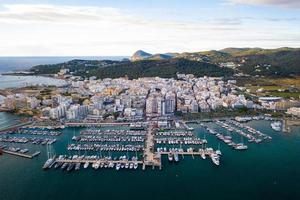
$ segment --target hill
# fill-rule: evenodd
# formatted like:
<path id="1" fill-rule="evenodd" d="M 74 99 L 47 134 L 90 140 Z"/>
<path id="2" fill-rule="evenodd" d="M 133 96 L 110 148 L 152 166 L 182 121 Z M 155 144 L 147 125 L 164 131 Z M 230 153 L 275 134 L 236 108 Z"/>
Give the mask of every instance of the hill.
<path id="1" fill-rule="evenodd" d="M 99 78 L 113 78 L 122 77 L 126 75 L 130 78 L 148 77 L 152 76 L 169 77 L 175 77 L 177 73 L 191 73 L 197 76 L 202 76 L 206 75 L 211 76 L 229 76 L 233 75 L 234 71 L 230 69 L 226 68 L 221 68 L 217 65 L 205 62 L 194 61 L 181 58 L 171 58 L 173 59 L 153 60 L 142 60 L 133 62 L 127 61 L 93 61 L 73 60 L 69 62 L 59 64 L 51 65 L 40 65 L 34 67 L 30 70 L 36 74 L 51 74 L 59 72 L 59 70 L 63 68 L 68 69 L 75 75 L 78 75 L 86 77 L 95 76 Z"/>
<path id="2" fill-rule="evenodd" d="M 131 61 L 120 61 L 102 60 L 98 61 L 82 60 L 74 60 L 60 64 L 48 65 L 41 65 L 31 68 L 31 71 L 37 74 L 51 74 L 56 73 L 63 68 L 67 68 L 76 75 L 91 76 L 95 75 L 100 78 L 113 77 L 113 78 L 127 75 L 132 78 L 150 76 L 173 77 L 177 72 L 182 73 L 192 73 L 198 76 L 208 75 L 211 76 L 228 76 L 234 73 L 241 73 L 254 76 L 257 75 L 261 76 L 278 77 L 296 76 L 300 75 L 300 48 L 285 48 L 272 49 L 250 48 L 228 48 L 218 51 L 214 50 L 210 51 L 177 53 L 151 54 L 141 50 L 137 51 L 131 58 Z M 227 62 L 234 63 L 234 68 L 232 64 L 228 65 L 222 64 Z"/>

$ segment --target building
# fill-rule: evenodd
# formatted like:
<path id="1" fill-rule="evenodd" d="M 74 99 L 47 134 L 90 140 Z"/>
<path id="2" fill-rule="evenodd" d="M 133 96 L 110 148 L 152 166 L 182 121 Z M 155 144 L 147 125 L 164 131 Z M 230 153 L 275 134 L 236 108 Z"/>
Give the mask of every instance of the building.
<path id="1" fill-rule="evenodd" d="M 288 109 L 286 113 L 292 115 L 299 117 L 300 117 L 300 107 L 292 107 Z"/>

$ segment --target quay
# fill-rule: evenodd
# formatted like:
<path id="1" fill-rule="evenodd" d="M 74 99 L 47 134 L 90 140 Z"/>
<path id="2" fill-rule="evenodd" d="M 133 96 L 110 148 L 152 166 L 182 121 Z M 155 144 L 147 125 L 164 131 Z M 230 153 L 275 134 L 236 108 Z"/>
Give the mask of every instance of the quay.
<path id="1" fill-rule="evenodd" d="M 203 154 L 207 156 L 211 156 L 211 155 L 216 153 L 213 151 L 208 151 L 202 150 L 204 151 L 200 151 L 196 152 L 198 151 L 184 152 L 185 151 L 179 152 L 181 151 L 177 152 L 171 151 L 156 152 L 156 154 L 165 155 L 173 154 L 175 153 L 179 155 L 186 156 L 184 155 L 197 156 L 202 156 Z"/>
<path id="2" fill-rule="evenodd" d="M 2 149 L 2 152 L 8 154 L 17 156 L 25 158 L 31 159 L 39 155 L 41 153 L 38 151 L 30 155 L 18 152 L 11 151 Z"/>
<path id="3" fill-rule="evenodd" d="M 100 163 L 98 164 L 105 163 L 103 164 L 108 163 L 118 164 L 116 163 L 124 164 L 128 164 L 132 163 L 143 164 L 143 162 L 141 161 L 122 160 L 116 160 L 100 159 L 61 159 L 57 158 L 55 161 L 55 163 L 59 163 L 57 162 L 64 163 L 79 163 L 83 164 L 87 162 L 91 164 L 96 163 Z"/>
<path id="4" fill-rule="evenodd" d="M 20 130 L 18 129 L 24 126 L 28 125 L 32 123 L 31 121 L 28 122 L 20 123 L 18 124 L 3 128 L 4 129 L 0 129 L 0 134 L 10 133 Z"/>
<path id="5" fill-rule="evenodd" d="M 109 123 L 99 122 L 65 122 L 65 126 L 74 127 L 95 127 L 112 126 L 128 126 L 131 124 L 127 122 L 122 122 L 118 123 L 114 122 Z"/>
<path id="6" fill-rule="evenodd" d="M 291 130 L 290 126 L 300 126 L 300 119 L 285 118 L 281 121 L 283 121 L 283 125 L 282 128 L 283 132 L 289 133 Z"/>
<path id="7" fill-rule="evenodd" d="M 155 154 L 154 151 L 154 131 L 153 126 L 151 123 L 148 128 L 148 131 L 146 136 L 145 145 L 144 151 L 143 170 L 145 170 L 146 166 L 152 166 L 153 169 L 156 165 L 160 169 L 162 168 L 161 159 L 161 158 L 160 154 Z"/>

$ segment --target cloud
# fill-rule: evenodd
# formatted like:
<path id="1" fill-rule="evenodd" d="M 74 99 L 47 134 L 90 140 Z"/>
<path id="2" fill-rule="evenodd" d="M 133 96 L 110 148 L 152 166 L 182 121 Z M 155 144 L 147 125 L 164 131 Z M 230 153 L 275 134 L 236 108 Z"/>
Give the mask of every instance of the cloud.
<path id="1" fill-rule="evenodd" d="M 266 5 L 279 6 L 289 8 L 295 8 L 299 9 L 300 7 L 300 1 L 298 0 L 227 0 L 230 2 L 228 3 L 239 4 L 257 5 Z"/>
<path id="2" fill-rule="evenodd" d="M 263 20 L 254 17 L 210 18 L 203 18 L 191 20 L 183 20 L 176 18 L 167 20 L 163 18 L 153 20 L 145 18 L 143 15 L 136 15 L 131 12 L 109 7 L 87 6 L 73 6 L 45 4 L 6 4 L 0 12 L 0 30 L 1 34 L 0 41 L 0 55 L 4 56 L 15 55 L 20 56 L 39 55 L 129 55 L 137 49 L 143 49 L 150 52 L 189 51 L 195 51 L 213 49 L 220 49 L 229 46 L 249 46 L 249 45 L 266 47 L 281 46 L 293 46 L 300 45 L 298 37 L 300 30 L 296 27 L 292 28 L 283 22 L 278 23 L 281 19 L 274 18 Z M 288 18 L 285 20 L 296 20 Z M 284 24 L 286 28 L 282 28 Z"/>

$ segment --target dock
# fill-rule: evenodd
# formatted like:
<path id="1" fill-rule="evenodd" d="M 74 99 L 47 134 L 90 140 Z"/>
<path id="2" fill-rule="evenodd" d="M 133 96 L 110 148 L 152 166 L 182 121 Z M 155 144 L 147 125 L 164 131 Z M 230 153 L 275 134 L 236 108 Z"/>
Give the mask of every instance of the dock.
<path id="1" fill-rule="evenodd" d="M 161 159 L 161 158 L 160 154 L 155 154 L 154 151 L 154 130 L 152 125 L 150 124 L 148 128 L 148 129 L 145 142 L 144 154 L 143 167 L 143 171 L 146 167 L 147 166 L 151 166 L 154 168 L 156 165 L 160 169 L 162 168 Z"/>
<path id="2" fill-rule="evenodd" d="M 110 122 L 112 123 L 106 122 L 67 122 L 66 121 L 65 126 L 72 127 L 97 127 L 114 126 L 128 126 L 131 124 L 127 122 Z"/>
<path id="3" fill-rule="evenodd" d="M 31 155 L 18 152 L 17 152 L 6 150 L 3 149 L 2 151 L 5 155 L 5 153 L 8 154 L 21 157 L 31 159 L 39 155 L 41 153 L 38 151 L 32 154 Z"/>
<path id="4" fill-rule="evenodd" d="M 91 164 L 96 163 L 111 163 L 118 164 L 116 163 L 125 164 L 136 163 L 141 165 L 142 164 L 144 163 L 142 161 L 138 161 L 122 160 L 116 160 L 100 159 L 61 159 L 57 158 L 55 161 L 55 162 L 68 163 L 79 163 L 83 164 L 87 162 Z"/>

